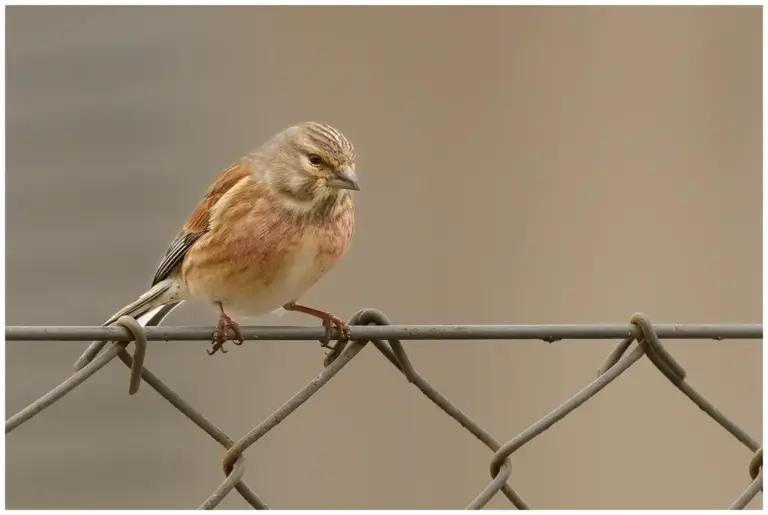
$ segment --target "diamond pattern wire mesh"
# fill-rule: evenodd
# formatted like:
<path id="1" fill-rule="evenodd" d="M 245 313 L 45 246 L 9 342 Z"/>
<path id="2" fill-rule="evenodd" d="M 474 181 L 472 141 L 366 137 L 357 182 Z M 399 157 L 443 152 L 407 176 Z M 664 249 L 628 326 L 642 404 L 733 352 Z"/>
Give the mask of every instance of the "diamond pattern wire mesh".
<path id="1" fill-rule="evenodd" d="M 719 339 L 734 338 L 762 339 L 762 325 L 653 325 L 644 314 L 634 314 L 630 325 L 548 326 L 393 326 L 381 311 L 366 309 L 358 312 L 350 320 L 352 340 L 350 344 L 337 344 L 327 356 L 324 370 L 277 410 L 237 441 L 233 440 L 147 369 L 144 362 L 148 340 L 208 340 L 212 334 L 211 328 L 170 328 L 143 327 L 130 317 L 121 318 L 114 327 L 6 327 L 6 340 L 108 340 L 114 342 L 90 363 L 49 392 L 6 421 L 6 433 L 11 432 L 63 397 L 117 357 L 130 368 L 129 394 L 135 394 L 143 381 L 226 449 L 222 463 L 225 479 L 201 505 L 200 509 L 213 509 L 235 489 L 253 508 L 266 509 L 267 505 L 242 479 L 245 469 L 244 452 L 309 399 L 370 343 L 412 384 L 441 409 L 493 451 L 490 463 L 490 482 L 468 505 L 467 509 L 481 509 L 500 491 L 518 509 L 532 508 L 508 482 L 512 469 L 510 458 L 517 450 L 564 418 L 599 392 L 645 356 L 672 384 L 729 433 L 754 453 L 747 469 L 752 481 L 731 505 L 730 509 L 743 509 L 762 489 L 762 446 L 685 381 L 686 373 L 661 343 L 659 339 L 704 338 Z M 538 339 L 551 342 L 567 338 L 623 338 L 600 366 L 597 378 L 568 400 L 522 432 L 503 444 L 458 408 L 414 369 L 400 339 Z M 324 334 L 323 328 L 243 328 L 246 338 L 281 340 L 320 339 Z M 136 343 L 133 357 L 126 349 L 131 340 Z"/>

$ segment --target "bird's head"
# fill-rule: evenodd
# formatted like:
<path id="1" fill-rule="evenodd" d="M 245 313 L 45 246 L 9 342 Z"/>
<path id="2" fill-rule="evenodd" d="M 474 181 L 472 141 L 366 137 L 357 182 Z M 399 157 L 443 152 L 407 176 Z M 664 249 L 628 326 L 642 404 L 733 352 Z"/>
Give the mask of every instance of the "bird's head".
<path id="1" fill-rule="evenodd" d="M 361 189 L 355 171 L 356 154 L 353 146 L 343 134 L 329 125 L 313 122 L 305 122 L 286 129 L 274 136 L 254 154 L 254 171 L 262 176 L 269 188 L 294 211 L 307 213 L 321 211 L 333 212 L 335 207 L 340 206 L 350 197 L 349 191 Z"/>

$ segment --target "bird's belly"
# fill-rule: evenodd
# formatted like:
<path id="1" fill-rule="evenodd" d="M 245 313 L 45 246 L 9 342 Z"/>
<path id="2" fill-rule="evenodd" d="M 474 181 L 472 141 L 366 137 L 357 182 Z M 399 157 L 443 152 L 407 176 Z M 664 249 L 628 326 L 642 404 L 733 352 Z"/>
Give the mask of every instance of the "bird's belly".
<path id="1" fill-rule="evenodd" d="M 307 246 L 297 253 L 291 265 L 286 266 L 282 273 L 277 274 L 269 284 L 260 283 L 256 280 L 243 279 L 244 288 L 236 295 L 231 296 L 223 301 L 225 308 L 230 315 L 236 317 L 244 317 L 255 316 L 271 312 L 300 297 L 322 277 L 326 270 L 317 247 Z"/>
<path id="2" fill-rule="evenodd" d="M 192 296 L 209 303 L 221 303 L 228 314 L 234 318 L 253 317 L 268 313 L 281 307 L 288 302 L 296 300 L 321 278 L 335 260 L 329 260 L 316 238 L 305 237 L 278 247 L 272 247 L 271 251 L 265 252 L 264 247 L 248 252 L 237 253 L 240 257 L 229 256 L 228 260 L 199 265 L 186 277 Z"/>

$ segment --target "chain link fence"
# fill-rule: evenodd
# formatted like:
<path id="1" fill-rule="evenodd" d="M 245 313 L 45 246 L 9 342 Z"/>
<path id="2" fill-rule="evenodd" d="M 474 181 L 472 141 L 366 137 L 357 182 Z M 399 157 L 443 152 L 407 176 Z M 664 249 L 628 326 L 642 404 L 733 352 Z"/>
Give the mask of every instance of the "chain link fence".
<path id="1" fill-rule="evenodd" d="M 510 460 L 515 452 L 590 399 L 645 356 L 670 383 L 754 454 L 745 468 L 745 488 L 742 493 L 735 492 L 731 509 L 742 509 L 763 489 L 762 445 L 720 411 L 686 381 L 686 372 L 661 343 L 660 339 L 762 339 L 762 324 L 654 325 L 644 314 L 635 314 L 628 325 L 441 326 L 394 326 L 381 311 L 366 309 L 358 312 L 349 321 L 352 339 L 349 344 L 336 344 L 326 356 L 324 370 L 278 409 L 240 439 L 234 440 L 150 372 L 144 365 L 148 341 L 165 340 L 210 340 L 213 328 L 195 327 L 143 327 L 130 317 L 123 317 L 113 327 L 6 327 L 6 341 L 54 340 L 61 341 L 106 340 L 113 343 L 92 361 L 56 387 L 6 421 L 6 433 L 10 433 L 66 395 L 117 357 L 130 369 L 129 394 L 137 393 L 143 381 L 226 449 L 222 462 L 224 481 L 200 504 L 200 509 L 213 509 L 235 489 L 253 508 L 266 509 L 269 505 L 241 479 L 245 470 L 244 452 L 308 400 L 370 343 L 412 384 L 441 409 L 493 452 L 489 465 L 490 479 L 488 485 L 468 504 L 468 509 L 481 509 L 500 492 L 518 509 L 532 508 L 509 483 L 512 467 Z M 502 443 L 445 397 L 413 367 L 401 341 L 407 340 L 536 339 L 551 342 L 567 339 L 622 339 L 598 368 L 597 378 L 569 399 L 510 440 Z M 243 327 L 243 335 L 249 340 L 321 340 L 326 334 L 324 328 L 284 327 Z M 126 349 L 132 340 L 136 345 L 132 356 Z"/>

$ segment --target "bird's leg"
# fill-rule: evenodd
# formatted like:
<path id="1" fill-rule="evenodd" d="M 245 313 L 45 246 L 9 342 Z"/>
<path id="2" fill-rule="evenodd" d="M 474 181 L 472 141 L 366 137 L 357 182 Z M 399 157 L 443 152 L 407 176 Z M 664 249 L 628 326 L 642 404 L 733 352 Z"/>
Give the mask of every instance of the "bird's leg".
<path id="1" fill-rule="evenodd" d="M 287 311 L 293 311 L 303 313 L 318 318 L 322 320 L 322 324 L 326 329 L 326 336 L 320 342 L 322 346 L 333 350 L 334 348 L 329 345 L 330 337 L 330 330 L 333 326 L 338 330 L 340 337 L 338 341 L 341 343 L 349 341 L 350 332 L 348 324 L 333 314 L 313 308 L 297 304 L 296 302 L 290 302 L 282 307 Z"/>
<path id="2" fill-rule="evenodd" d="M 239 325 L 230 318 L 225 312 L 222 303 L 218 301 L 218 305 L 220 309 L 220 316 L 212 341 L 213 347 L 206 352 L 210 355 L 214 355 L 219 349 L 223 353 L 227 353 L 228 351 L 224 349 L 223 344 L 227 341 L 229 329 L 232 329 L 237 339 L 232 341 L 236 345 L 241 345 L 245 340 L 240 330 Z"/>

